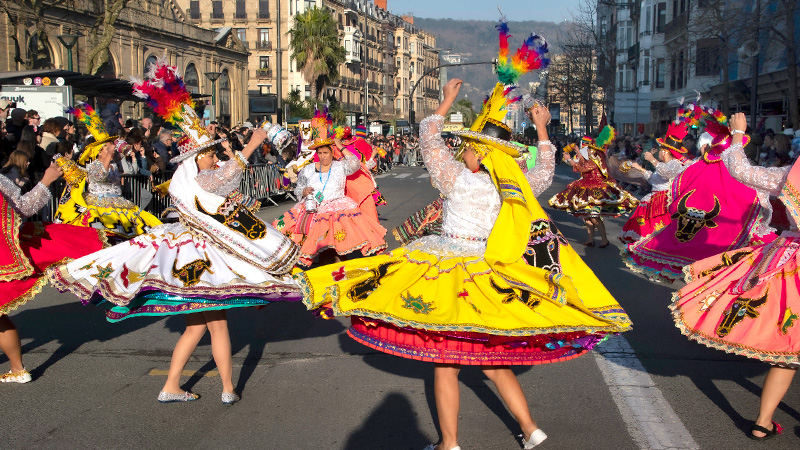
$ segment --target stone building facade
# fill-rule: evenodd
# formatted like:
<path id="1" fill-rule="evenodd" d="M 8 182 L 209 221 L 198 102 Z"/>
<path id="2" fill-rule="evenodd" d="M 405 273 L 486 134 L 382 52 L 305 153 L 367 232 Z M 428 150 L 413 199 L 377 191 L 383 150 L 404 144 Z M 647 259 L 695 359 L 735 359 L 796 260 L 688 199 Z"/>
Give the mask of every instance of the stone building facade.
<path id="1" fill-rule="evenodd" d="M 216 118 L 225 123 L 237 124 L 247 120 L 249 115 L 246 86 L 248 82 L 248 51 L 231 30 L 211 30 L 194 26 L 179 5 L 172 0 L 132 0 L 121 13 L 115 25 L 116 30 L 109 49 L 110 60 L 98 75 L 111 78 L 127 79 L 131 76 L 142 76 L 148 65 L 160 57 L 166 56 L 169 63 L 178 67 L 184 76 L 190 91 L 211 96 L 212 90 L 211 81 L 203 74 L 216 71 L 221 74 L 215 84 Z M 88 37 L 92 25 L 101 12 L 95 10 L 94 2 L 75 0 L 63 6 L 46 8 L 44 16 L 49 60 L 42 63 L 40 68 L 47 67 L 67 69 L 68 51 L 59 41 L 57 35 L 70 33 L 83 35 L 72 49 L 74 71 L 87 73 L 87 56 L 90 51 Z M 25 66 L 14 61 L 15 47 L 9 36 L 11 28 L 8 17 L 4 13 L 0 19 L 0 70 L 7 71 L 26 70 Z M 138 119 L 148 114 L 143 103 L 123 102 L 122 109 L 123 117 Z M 23 27 L 17 27 L 17 37 L 20 43 L 31 44 L 30 32 Z M 9 3 L 12 14 L 25 16 L 14 3 Z M 22 49 L 23 59 L 27 53 L 26 49 Z"/>

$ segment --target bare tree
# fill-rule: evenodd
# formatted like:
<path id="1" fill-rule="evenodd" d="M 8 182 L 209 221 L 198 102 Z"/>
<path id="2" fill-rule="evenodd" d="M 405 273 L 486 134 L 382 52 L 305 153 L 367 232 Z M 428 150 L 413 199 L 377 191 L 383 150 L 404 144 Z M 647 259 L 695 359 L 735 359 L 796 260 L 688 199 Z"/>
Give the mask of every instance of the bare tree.
<path id="1" fill-rule="evenodd" d="M 101 13 L 97 18 L 91 29 L 89 39 L 89 45 L 90 49 L 87 58 L 87 65 L 89 69 L 89 74 L 96 75 L 109 60 L 109 47 L 113 39 L 116 32 L 115 24 L 121 13 L 131 0 L 93 0 L 95 6 L 94 10 Z"/>
<path id="2" fill-rule="evenodd" d="M 20 0 L 14 3 L 15 8 L 12 8 L 12 2 L 8 1 L 1 2 L 3 10 L 8 20 L 8 36 L 13 43 L 14 49 L 14 61 L 20 64 L 28 70 L 40 67 L 49 57 L 49 51 L 46 44 L 47 40 L 47 34 L 45 16 L 46 11 L 50 8 L 67 3 L 69 0 Z M 24 42 L 19 42 L 20 29 L 24 30 Z"/>
<path id="3" fill-rule="evenodd" d="M 785 47 L 787 68 L 789 109 L 789 122 L 794 129 L 800 129 L 800 108 L 798 104 L 800 97 L 798 90 L 798 76 L 797 63 L 798 43 L 796 37 L 794 18 L 800 8 L 800 3 L 796 0 L 777 0 L 777 7 L 773 17 L 780 19 L 771 21 L 764 20 L 766 26 L 770 36 L 776 38 Z M 760 10 L 761 17 L 771 17 L 763 14 Z M 766 9 L 767 2 L 763 2 Z"/>
<path id="4" fill-rule="evenodd" d="M 571 60 L 566 54 L 562 53 L 554 56 L 551 60 L 551 64 L 548 69 L 548 76 L 547 80 L 549 95 L 549 101 L 554 103 L 557 102 L 564 108 L 566 108 L 568 119 L 568 125 L 567 129 L 570 134 L 573 130 L 573 111 L 576 105 L 580 103 L 580 98 L 579 93 L 576 87 L 579 82 Z"/>
<path id="5" fill-rule="evenodd" d="M 604 110 L 609 111 L 613 109 L 615 90 L 616 61 L 619 50 L 617 48 L 617 26 L 612 26 L 613 20 L 604 21 L 603 17 L 615 19 L 618 2 L 617 0 L 580 0 L 573 13 L 571 22 L 567 36 L 573 45 L 586 46 L 591 49 L 594 60 L 594 78 L 592 82 L 603 91 Z M 591 99 L 591 93 L 587 96 Z M 587 122 L 587 128 L 591 124 Z"/>
<path id="6" fill-rule="evenodd" d="M 596 44 L 594 32 L 585 27 L 575 24 L 569 24 L 560 35 L 561 46 L 564 50 L 564 55 L 568 61 L 569 76 L 573 78 L 570 84 L 571 95 L 577 96 L 577 104 L 582 105 L 584 109 L 585 132 L 590 132 L 593 121 L 594 95 L 598 87 L 596 77 L 597 59 L 595 49 Z"/>

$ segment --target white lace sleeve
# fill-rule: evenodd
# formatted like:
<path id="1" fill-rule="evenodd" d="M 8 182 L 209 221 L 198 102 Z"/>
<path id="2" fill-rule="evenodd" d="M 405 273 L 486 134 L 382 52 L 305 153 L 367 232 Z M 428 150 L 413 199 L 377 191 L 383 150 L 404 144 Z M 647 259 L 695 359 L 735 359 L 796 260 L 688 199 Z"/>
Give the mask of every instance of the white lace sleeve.
<path id="1" fill-rule="evenodd" d="M 424 163 L 428 170 L 433 184 L 436 188 L 446 195 L 453 189 L 457 177 L 465 168 L 464 164 L 457 162 L 448 149 L 441 135 L 444 117 L 439 115 L 431 115 L 423 120 L 420 124 L 420 150 Z"/>
<path id="2" fill-rule="evenodd" d="M 211 170 L 203 170 L 196 176 L 196 180 L 202 189 L 208 192 L 223 196 L 227 196 L 240 186 L 241 180 L 243 173 L 243 168 L 246 168 L 246 162 L 238 153 L 235 158 L 226 162 L 219 168 Z"/>
<path id="3" fill-rule="evenodd" d="M 643 177 L 649 181 L 653 175 L 655 173 L 649 170 L 645 170 L 641 173 L 643 173 Z"/>
<path id="4" fill-rule="evenodd" d="M 678 159 L 674 159 L 667 162 L 659 162 L 656 166 L 656 171 L 660 176 L 666 180 L 670 180 L 678 175 L 683 171 L 684 167 Z"/>
<path id="5" fill-rule="evenodd" d="M 763 167 L 751 165 L 744 152 L 742 144 L 734 144 L 722 153 L 721 157 L 728 170 L 733 177 L 739 181 L 750 187 L 760 191 L 764 191 L 773 196 L 779 195 L 789 173 L 791 166 L 779 167 Z"/>
<path id="6" fill-rule="evenodd" d="M 311 173 L 308 168 L 311 167 L 313 171 L 313 162 L 309 165 L 300 170 L 297 181 L 295 185 L 294 193 L 296 198 L 301 201 L 302 194 L 304 189 L 309 186 L 309 174 Z"/>
<path id="7" fill-rule="evenodd" d="M 360 158 L 353 153 L 348 150 L 343 152 L 342 152 L 344 157 L 339 161 L 342 165 L 344 171 L 347 176 L 351 175 L 357 171 L 358 171 L 361 165 Z"/>
<path id="8" fill-rule="evenodd" d="M 17 212 L 24 217 L 28 217 L 33 215 L 43 207 L 51 199 L 51 194 L 48 188 L 39 182 L 33 189 L 24 195 L 21 195 L 21 191 L 19 186 L 15 185 L 13 181 L 0 174 L 0 192 L 12 205 Z"/>
<path id="9" fill-rule="evenodd" d="M 551 144 L 545 144 L 538 147 L 537 159 L 534 168 L 526 172 L 526 176 L 533 192 L 534 196 L 538 196 L 551 186 L 553 179 L 555 167 L 555 147 Z"/>
<path id="10" fill-rule="evenodd" d="M 366 161 L 365 165 L 367 169 L 372 170 L 377 164 L 375 160 L 374 159 L 370 159 Z"/>

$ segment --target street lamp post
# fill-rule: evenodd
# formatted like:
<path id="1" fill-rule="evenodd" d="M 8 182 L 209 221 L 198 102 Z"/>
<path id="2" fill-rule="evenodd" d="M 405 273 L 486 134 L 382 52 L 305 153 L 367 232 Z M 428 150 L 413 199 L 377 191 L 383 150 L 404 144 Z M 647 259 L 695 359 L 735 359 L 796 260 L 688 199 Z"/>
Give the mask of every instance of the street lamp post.
<path id="1" fill-rule="evenodd" d="M 215 83 L 217 79 L 221 76 L 221 72 L 205 72 L 205 76 L 211 81 L 212 87 L 212 105 L 211 112 L 210 116 L 212 121 L 216 120 L 216 107 L 215 94 L 216 92 L 215 87 Z"/>
<path id="2" fill-rule="evenodd" d="M 83 35 L 79 33 L 67 33 L 56 36 L 63 46 L 67 49 L 68 55 L 68 71 L 73 71 L 73 61 L 72 48 L 77 44 L 78 38 L 82 37 Z"/>

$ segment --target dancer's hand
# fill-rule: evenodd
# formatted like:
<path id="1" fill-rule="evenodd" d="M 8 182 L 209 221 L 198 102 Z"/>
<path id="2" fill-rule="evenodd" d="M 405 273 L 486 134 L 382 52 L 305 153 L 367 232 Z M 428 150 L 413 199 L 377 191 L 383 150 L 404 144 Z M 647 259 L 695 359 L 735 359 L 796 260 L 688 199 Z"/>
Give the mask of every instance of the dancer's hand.
<path id="1" fill-rule="evenodd" d="M 730 126 L 730 131 L 732 132 L 736 130 L 746 131 L 747 127 L 747 122 L 746 117 L 744 113 L 739 112 L 732 115 L 729 122 Z"/>
<path id="2" fill-rule="evenodd" d="M 60 177 L 63 173 L 60 167 L 54 162 L 46 169 L 46 170 L 41 181 L 42 184 L 49 187 L 52 183 Z"/>
<path id="3" fill-rule="evenodd" d="M 529 115 L 537 130 L 541 128 L 545 128 L 551 119 L 551 115 L 548 109 L 541 106 L 537 103 L 528 111 Z"/>
<path id="4" fill-rule="evenodd" d="M 443 89 L 443 97 L 445 101 L 450 100 L 454 102 L 458 94 L 463 83 L 463 80 L 456 78 L 452 78 L 454 79 L 449 80 Z"/>
<path id="5" fill-rule="evenodd" d="M 653 164 L 654 164 L 658 161 L 657 160 L 654 155 L 650 152 L 645 152 L 644 155 L 644 159 Z"/>
<path id="6" fill-rule="evenodd" d="M 315 190 L 311 187 L 305 187 L 303 191 L 303 197 L 305 197 L 313 193 L 314 191 Z"/>

